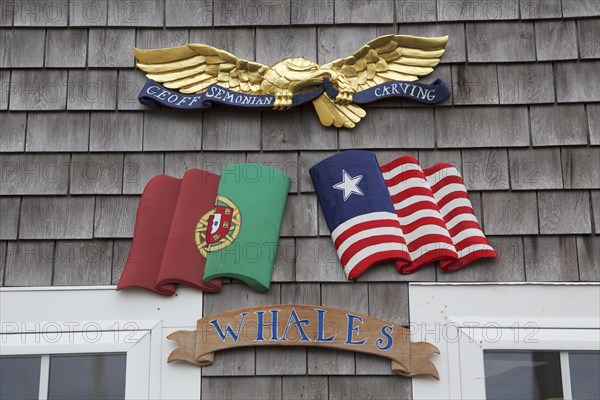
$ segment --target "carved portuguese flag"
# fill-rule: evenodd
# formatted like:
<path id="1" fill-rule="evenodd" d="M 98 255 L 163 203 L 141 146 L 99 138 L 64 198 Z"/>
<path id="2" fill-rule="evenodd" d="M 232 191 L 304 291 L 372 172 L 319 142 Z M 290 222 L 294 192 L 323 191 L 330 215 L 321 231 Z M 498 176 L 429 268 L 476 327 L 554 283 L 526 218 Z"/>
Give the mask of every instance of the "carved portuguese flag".
<path id="1" fill-rule="evenodd" d="M 236 164 L 224 168 L 221 176 L 198 169 L 189 169 L 181 179 L 161 174 L 151 179 L 145 188 L 138 207 L 133 240 L 117 289 L 139 287 L 164 295 L 174 295 L 178 283 L 209 292 L 220 291 L 222 276 L 240 279 L 258 291 L 265 291 L 269 288 L 278 245 L 280 228 L 290 180 L 288 176 L 279 170 L 261 164 Z"/>
<path id="2" fill-rule="evenodd" d="M 198 241 L 205 245 L 200 249 L 207 258 L 204 273 L 204 281 L 210 281 L 216 278 L 229 277 L 241 280 L 257 291 L 263 292 L 269 289 L 279 238 L 280 229 L 290 181 L 289 176 L 279 170 L 260 164 L 247 163 L 231 165 L 223 169 L 218 187 L 217 200 L 213 213 L 205 218 L 197 229 Z"/>

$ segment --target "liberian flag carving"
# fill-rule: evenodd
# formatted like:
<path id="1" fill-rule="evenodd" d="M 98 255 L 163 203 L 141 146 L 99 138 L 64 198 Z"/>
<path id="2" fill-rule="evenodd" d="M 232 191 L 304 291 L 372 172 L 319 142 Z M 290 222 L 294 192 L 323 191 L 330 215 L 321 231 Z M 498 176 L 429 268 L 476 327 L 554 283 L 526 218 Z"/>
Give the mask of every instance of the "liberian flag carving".
<path id="1" fill-rule="evenodd" d="M 427 264 L 438 261 L 443 271 L 452 271 L 480 258 L 495 258 L 497 254 L 487 240 L 476 218 L 463 181 L 457 169 L 450 164 L 442 163 L 423 169 L 414 157 L 406 156 L 400 157 L 380 167 L 374 154 L 366 151 L 351 150 L 334 155 L 318 163 L 310 169 L 310 174 L 337 252 L 348 279 L 354 279 L 375 264 L 386 261 L 394 261 L 398 272 L 405 274 L 415 272 Z"/>

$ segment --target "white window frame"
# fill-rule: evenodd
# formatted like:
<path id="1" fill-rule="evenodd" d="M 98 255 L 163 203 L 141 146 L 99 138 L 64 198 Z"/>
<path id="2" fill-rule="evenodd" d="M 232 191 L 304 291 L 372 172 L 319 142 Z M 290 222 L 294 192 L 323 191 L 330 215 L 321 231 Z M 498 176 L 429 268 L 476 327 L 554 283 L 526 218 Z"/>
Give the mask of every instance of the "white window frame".
<path id="1" fill-rule="evenodd" d="M 167 364 L 168 354 L 177 347 L 176 343 L 165 338 L 176 330 L 195 330 L 194 322 L 202 316 L 203 292 L 181 287 L 175 296 L 167 297 L 139 290 L 116 292 L 114 286 L 95 287 L 49 287 L 27 288 L 0 288 L 0 355 L 42 355 L 40 386 L 41 399 L 45 398 L 48 383 L 46 378 L 50 354 L 104 353 L 127 352 L 126 385 L 126 399 L 146 398 L 191 399 L 201 397 L 201 369 L 180 363 Z"/>
<path id="2" fill-rule="evenodd" d="M 439 348 L 441 354 L 431 357 L 440 375 L 440 381 L 424 377 L 413 378 L 413 399 L 485 399 L 485 380 L 483 354 L 485 350 L 552 350 L 561 352 L 561 362 L 565 399 L 570 398 L 570 377 L 568 373 L 567 351 L 600 350 L 600 283 L 462 283 L 458 284 L 410 283 L 409 294 L 412 341 L 429 341 Z"/>

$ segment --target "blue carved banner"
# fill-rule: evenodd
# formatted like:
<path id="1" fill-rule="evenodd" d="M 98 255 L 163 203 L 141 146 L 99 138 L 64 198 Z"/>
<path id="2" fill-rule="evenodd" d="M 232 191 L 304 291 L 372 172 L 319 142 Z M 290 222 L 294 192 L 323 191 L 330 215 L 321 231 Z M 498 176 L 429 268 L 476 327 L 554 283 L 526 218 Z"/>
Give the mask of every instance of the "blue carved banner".
<path id="1" fill-rule="evenodd" d="M 214 104 L 247 108 L 271 109 L 275 101 L 274 95 L 261 95 L 247 94 L 227 89 L 216 84 L 212 84 L 203 93 L 188 95 L 170 90 L 152 80 L 148 80 L 139 94 L 138 98 L 141 104 L 155 107 L 159 106 L 176 109 L 208 109 Z M 365 104 L 389 98 L 403 98 L 417 102 L 431 105 L 439 103 L 447 99 L 450 95 L 450 90 L 442 80 L 438 79 L 430 84 L 426 84 L 418 82 L 390 81 L 353 94 L 353 102 L 359 104 Z M 321 85 L 312 90 L 294 95 L 292 101 L 293 108 L 312 101 L 325 92 L 334 99 L 339 93 L 326 77 Z"/>

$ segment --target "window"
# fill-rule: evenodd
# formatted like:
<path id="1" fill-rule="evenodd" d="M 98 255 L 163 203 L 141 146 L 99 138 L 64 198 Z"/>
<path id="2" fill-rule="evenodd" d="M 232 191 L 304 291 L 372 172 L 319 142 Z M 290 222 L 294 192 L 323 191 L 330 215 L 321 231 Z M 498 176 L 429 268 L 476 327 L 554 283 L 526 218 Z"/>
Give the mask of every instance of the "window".
<path id="1" fill-rule="evenodd" d="M 60 399 L 124 399 L 127 353 L 98 353 L 96 354 L 82 354 L 72 355 L 66 354 L 31 356 L 10 356 L 0 357 L 0 399 L 26 399 L 37 398 Z"/>
<path id="2" fill-rule="evenodd" d="M 0 399 L 118 399 L 199 398 L 201 370 L 187 365 L 166 363 L 167 355 L 178 346 L 165 337 L 179 329 L 194 330 L 193 322 L 202 317 L 202 293 L 192 289 L 179 289 L 176 296 L 165 297 L 141 291 L 115 292 L 114 287 L 0 288 Z"/>
<path id="3" fill-rule="evenodd" d="M 431 358 L 440 373 L 440 382 L 419 378 L 413 379 L 413 398 L 419 399 L 596 399 L 600 397 L 600 288 L 598 284 L 411 284 L 409 289 L 411 324 L 414 341 L 424 340 L 434 343 L 440 350 L 440 354 Z"/>
<path id="4" fill-rule="evenodd" d="M 571 397 L 577 399 L 600 399 L 600 352 L 534 351 L 484 351 L 484 360 L 486 396 L 488 400 L 521 399 L 542 399 Z"/>

